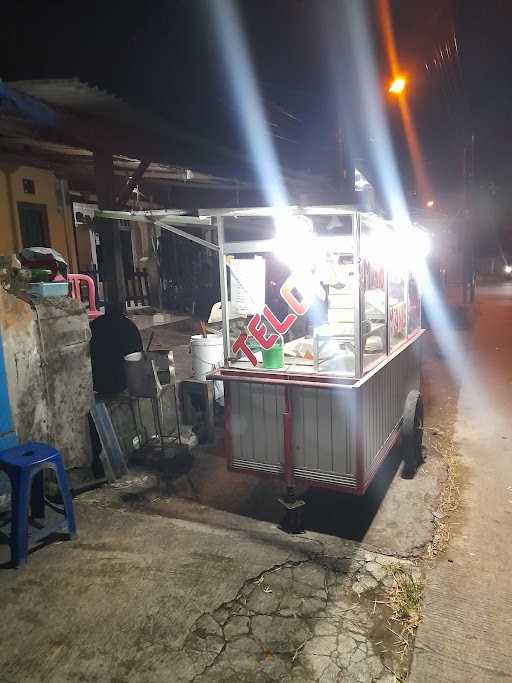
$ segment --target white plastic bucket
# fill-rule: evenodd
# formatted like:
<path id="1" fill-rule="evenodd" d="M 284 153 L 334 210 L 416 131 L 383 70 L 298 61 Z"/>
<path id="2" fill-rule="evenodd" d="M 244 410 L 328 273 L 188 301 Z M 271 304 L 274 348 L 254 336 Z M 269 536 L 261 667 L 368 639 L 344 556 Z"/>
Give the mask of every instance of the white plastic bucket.
<path id="1" fill-rule="evenodd" d="M 193 335 L 190 340 L 190 345 L 192 357 L 192 367 L 193 375 L 196 379 L 204 381 L 211 372 L 222 365 L 224 356 L 223 349 L 223 339 L 221 335 L 209 334 L 205 337 L 201 335 Z M 214 384 L 214 392 L 215 400 L 222 404 L 223 402 L 223 382 L 217 380 Z"/>

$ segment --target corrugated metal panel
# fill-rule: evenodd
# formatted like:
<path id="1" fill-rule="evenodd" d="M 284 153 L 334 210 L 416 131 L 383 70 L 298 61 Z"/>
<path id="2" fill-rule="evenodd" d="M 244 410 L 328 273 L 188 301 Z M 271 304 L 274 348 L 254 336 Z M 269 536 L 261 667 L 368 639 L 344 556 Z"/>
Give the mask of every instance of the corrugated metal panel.
<path id="1" fill-rule="evenodd" d="M 355 436 L 353 428 L 354 395 L 351 390 L 331 390 L 311 388 L 293 387 L 291 393 L 294 470 L 295 476 L 325 483 L 355 486 Z M 256 383 L 242 383 L 234 382 L 230 384 L 231 400 L 231 466 L 279 474 L 283 468 L 283 437 L 284 387 L 263 385 Z"/>
<path id="2" fill-rule="evenodd" d="M 230 428 L 231 434 L 231 460 L 233 466 L 253 467 L 255 469 L 269 469 L 263 466 L 270 466 L 270 471 L 281 471 L 283 458 L 283 431 L 284 387 L 250 383 L 232 382 L 230 386 L 231 404 Z"/>
<path id="3" fill-rule="evenodd" d="M 333 472 L 324 472 L 316 470 L 309 470 L 301 468 L 302 469 L 295 469 L 294 474 L 298 479 L 302 478 L 311 481 L 317 481 L 324 484 L 339 485 L 352 487 L 356 488 L 356 479 L 355 475 L 349 474 L 341 474 Z"/>
<path id="4" fill-rule="evenodd" d="M 362 414 L 360 423 L 362 428 L 365 473 L 368 472 L 379 451 L 392 431 L 397 425 L 402 417 L 405 400 L 408 393 L 411 389 L 419 389 L 419 380 L 420 358 L 419 354 L 420 342 L 416 342 L 397 355 L 394 359 L 382 368 L 361 387 L 362 395 Z"/>
<path id="5" fill-rule="evenodd" d="M 252 470 L 264 472 L 272 474 L 281 474 L 282 470 L 281 465 L 274 465 L 265 463 L 261 463 L 253 461 L 246 461 L 237 459 L 232 461 L 232 467 L 235 469 L 252 469 Z"/>
<path id="6" fill-rule="evenodd" d="M 291 393 L 293 424 L 293 450 L 296 476 L 327 482 L 348 475 L 355 475 L 355 437 L 353 427 L 354 394 L 352 390 L 331 390 L 311 388 L 293 387 Z M 337 482 L 351 485 L 352 479 L 349 481 Z"/>
<path id="7" fill-rule="evenodd" d="M 379 452 L 401 419 L 406 396 L 411 389 L 419 389 L 420 355 L 420 339 L 381 368 L 359 388 L 334 390 L 318 388 L 290 387 L 292 414 L 292 442 L 295 477 L 335 485 L 356 486 L 356 439 L 355 422 L 356 394 L 360 392 L 361 415 L 357 416 L 363 451 L 364 474 L 369 472 Z M 283 437 L 284 387 L 249 383 L 232 382 L 231 387 L 231 406 L 232 466 L 279 474 L 283 466 Z"/>

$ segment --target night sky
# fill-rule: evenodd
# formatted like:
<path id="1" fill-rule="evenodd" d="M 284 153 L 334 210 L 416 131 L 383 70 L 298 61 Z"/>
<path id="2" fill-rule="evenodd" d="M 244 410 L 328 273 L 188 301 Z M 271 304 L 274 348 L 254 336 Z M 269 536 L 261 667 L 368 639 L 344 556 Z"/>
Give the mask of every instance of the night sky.
<path id="1" fill-rule="evenodd" d="M 173 125 L 236 149 L 244 149 L 237 116 L 222 67 L 211 19 L 211 4 L 206 0 L 166 0 L 76 3 L 66 0 L 40 2 L 20 0 L 2 8 L 2 26 L 0 30 L 0 77 L 9 80 L 75 76 L 118 95 L 125 100 L 161 114 Z M 476 137 L 478 183 L 500 189 L 512 182 L 509 144 L 512 115 L 512 51 L 510 35 L 512 4 L 506 0 L 433 0 L 429 2 L 394 0 L 392 6 L 400 60 L 412 81 L 409 95 L 434 191 L 455 191 L 462 183 L 462 149 L 472 132 Z M 282 163 L 303 171 L 330 173 L 335 168 L 334 135 L 340 114 L 339 93 L 350 100 L 350 89 L 345 80 L 343 58 L 346 39 L 335 0 L 240 0 L 239 5 L 261 92 Z M 415 188 L 395 103 L 385 100 L 405 184 L 410 189 Z M 432 62 L 436 51 L 456 35 L 459 61 L 449 57 L 436 69 Z M 384 93 L 389 73 L 382 46 L 377 45 L 379 75 Z"/>

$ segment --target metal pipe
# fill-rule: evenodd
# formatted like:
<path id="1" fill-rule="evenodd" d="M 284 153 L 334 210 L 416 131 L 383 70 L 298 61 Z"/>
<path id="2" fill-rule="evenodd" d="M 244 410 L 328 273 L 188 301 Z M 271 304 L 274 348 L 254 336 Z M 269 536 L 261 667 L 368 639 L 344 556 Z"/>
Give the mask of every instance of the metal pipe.
<path id="1" fill-rule="evenodd" d="M 194 235 L 193 235 L 161 221 L 154 221 L 153 223 L 159 227 L 198 244 L 204 247 L 213 251 L 218 252 L 220 248 L 215 244 L 214 244 Z"/>
<path id="2" fill-rule="evenodd" d="M 224 225 L 222 216 L 218 216 L 216 220 L 217 226 L 218 251 L 221 297 L 222 327 L 224 356 L 224 362 L 225 366 L 229 366 L 230 352 L 230 341 L 228 299 L 227 273 L 225 257 L 224 242 Z"/>
<path id="3" fill-rule="evenodd" d="M 182 445 L 181 434 L 180 421 L 178 404 L 178 400 L 175 381 L 173 383 L 173 390 L 175 405 L 175 411 L 177 427 L 178 437 L 178 441 L 180 446 Z"/>
<path id="4" fill-rule="evenodd" d="M 165 454 L 165 444 L 163 432 L 163 426 L 161 417 L 160 413 L 161 407 L 160 402 L 160 398 L 156 397 L 155 399 L 152 399 L 153 404 L 154 416 L 156 419 L 155 425 L 158 429 L 159 439 L 160 439 L 161 451 L 162 456 L 166 455 Z"/>
<path id="5" fill-rule="evenodd" d="M 183 215 L 183 213 L 162 210 L 148 211 L 128 211 L 102 210 L 100 209 L 95 212 L 96 217 L 101 218 L 105 218 L 138 222 L 153 223 L 157 220 L 168 220 L 182 225 L 211 226 L 211 219 L 208 217 L 200 217 Z"/>
<path id="6" fill-rule="evenodd" d="M 364 262 L 361 258 L 361 243 L 360 234 L 361 230 L 360 213 L 353 217 L 354 258 L 354 264 L 357 275 L 356 282 L 356 288 L 354 296 L 354 335 L 355 357 L 355 374 L 356 378 L 361 378 L 363 373 L 363 349 L 361 329 L 362 323 L 361 316 L 364 311 L 364 289 L 362 285 L 364 282 Z"/>
<path id="7" fill-rule="evenodd" d="M 216 374 L 208 375 L 206 379 L 217 380 L 215 381 L 238 382 L 255 383 L 279 386 L 294 386 L 319 389 L 351 389 L 354 385 L 335 384 L 331 383 L 317 382 L 304 382 L 293 380 L 287 378 L 279 379 L 233 376 L 218 373 L 220 374 Z"/>
<path id="8" fill-rule="evenodd" d="M 200 216 L 218 216 L 241 217 L 269 217 L 282 215 L 282 211 L 273 207 L 248 207 L 226 208 L 202 209 L 198 211 Z M 290 215 L 304 214 L 305 215 L 354 215 L 358 210 L 356 206 L 344 205 L 327 205 L 302 207 L 294 205 L 286 207 L 286 211 Z"/>
<path id="9" fill-rule="evenodd" d="M 405 335 L 407 339 L 409 332 L 409 279 L 411 275 L 410 271 L 408 269 L 404 278 L 404 289 L 405 311 Z M 420 321 L 420 329 L 421 327 L 421 319 Z"/>
<path id="10" fill-rule="evenodd" d="M 226 254 L 237 254 L 252 253 L 273 252 L 275 248 L 275 244 L 274 240 L 255 240 L 249 241 L 226 242 L 224 246 L 224 250 Z"/>
<path id="11" fill-rule="evenodd" d="M 160 216 L 160 220 L 156 220 L 150 216 L 126 212 L 101 210 L 103 211 L 96 211 L 97 218 L 112 219 L 122 219 L 142 223 L 148 223 L 159 227 L 198 244 L 213 251 L 217 252 L 219 248 L 217 245 L 178 228 L 163 221 L 164 219 L 183 225 L 195 225 L 210 226 L 211 222 L 206 220 L 195 217 L 168 215 L 170 216 Z"/>
<path id="12" fill-rule="evenodd" d="M 386 266 L 385 271 L 385 332 L 386 336 L 385 349 L 385 353 L 387 357 L 390 352 L 390 327 L 389 322 L 390 318 L 389 316 L 390 312 L 389 307 L 389 270 Z"/>
<path id="13" fill-rule="evenodd" d="M 286 486 L 289 487 L 293 486 L 293 468 L 294 470 L 292 443 L 292 420 L 290 394 L 289 384 L 287 385 L 284 392 L 285 406 L 285 411 L 283 414 L 283 438 L 284 460 L 284 475 Z"/>

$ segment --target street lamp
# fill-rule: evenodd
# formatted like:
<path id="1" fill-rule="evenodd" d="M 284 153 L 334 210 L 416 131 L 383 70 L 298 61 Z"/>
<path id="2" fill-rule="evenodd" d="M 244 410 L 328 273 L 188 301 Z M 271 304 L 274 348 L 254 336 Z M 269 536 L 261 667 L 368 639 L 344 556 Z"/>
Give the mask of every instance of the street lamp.
<path id="1" fill-rule="evenodd" d="M 407 82 L 405 78 L 400 76 L 394 79 L 389 88 L 388 92 L 395 94 L 402 94 L 406 86 Z"/>

